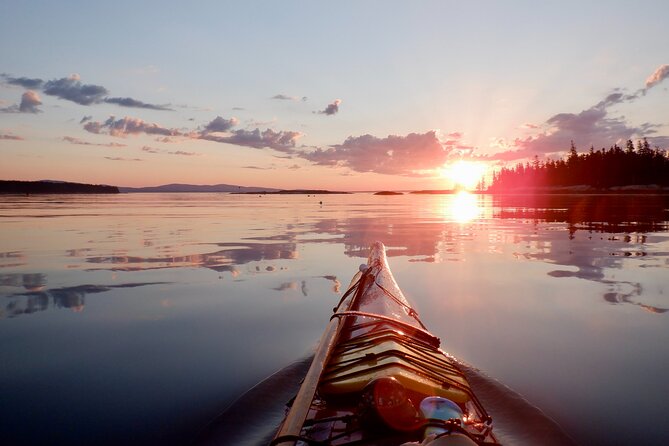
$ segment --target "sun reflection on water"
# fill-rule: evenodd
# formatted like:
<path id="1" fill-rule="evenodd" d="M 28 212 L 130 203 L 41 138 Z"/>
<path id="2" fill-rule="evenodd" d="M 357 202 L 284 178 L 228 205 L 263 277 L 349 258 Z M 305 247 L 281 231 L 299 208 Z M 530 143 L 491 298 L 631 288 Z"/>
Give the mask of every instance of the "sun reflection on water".
<path id="1" fill-rule="evenodd" d="M 466 223 L 478 218 L 482 211 L 482 208 L 478 205 L 477 195 L 465 191 L 461 191 L 450 197 L 450 200 L 447 204 L 446 215 L 453 220 L 459 223 Z"/>

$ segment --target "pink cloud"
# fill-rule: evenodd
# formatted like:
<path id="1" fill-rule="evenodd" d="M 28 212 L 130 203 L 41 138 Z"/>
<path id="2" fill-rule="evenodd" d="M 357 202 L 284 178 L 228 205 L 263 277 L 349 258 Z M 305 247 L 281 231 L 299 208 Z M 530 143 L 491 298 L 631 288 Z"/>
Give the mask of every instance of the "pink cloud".
<path id="1" fill-rule="evenodd" d="M 37 107 L 42 104 L 41 100 L 39 96 L 36 92 L 31 90 L 28 90 L 22 94 L 20 104 L 14 104 L 4 108 L 0 108 L 0 113 L 32 113 L 34 114 L 39 113 L 42 111 Z"/>
<path id="2" fill-rule="evenodd" d="M 143 159 L 135 158 L 114 157 L 105 157 L 105 159 L 113 161 L 132 161 L 134 162 L 141 161 L 139 162 L 144 161 Z"/>
<path id="3" fill-rule="evenodd" d="M 148 153 L 157 154 L 177 155 L 184 156 L 200 156 L 201 154 L 194 152 L 189 152 L 181 150 L 171 151 L 163 149 L 156 148 L 148 146 L 142 146 L 141 150 Z"/>
<path id="4" fill-rule="evenodd" d="M 593 106 L 578 113 L 558 113 L 547 120 L 544 125 L 545 129 L 537 134 L 524 138 L 516 138 L 512 143 L 507 143 L 506 150 L 485 158 L 507 161 L 532 157 L 536 155 L 541 157 L 567 151 L 573 141 L 580 149 L 586 149 L 592 146 L 597 148 L 623 142 L 630 139 L 646 136 L 651 144 L 664 148 L 669 147 L 669 136 L 654 135 L 660 126 L 652 123 L 644 123 L 637 126 L 631 126 L 624 117 L 614 117 L 609 115 L 609 108 L 617 104 L 633 102 L 644 95 L 646 91 L 669 77 L 669 65 L 665 64 L 657 68 L 653 74 L 646 80 L 645 89 L 640 89 L 632 94 L 626 94 L 617 89 Z M 533 124 L 525 124 L 520 128 L 539 129 L 540 127 Z M 504 148 L 502 144 L 492 142 L 491 147 Z"/>
<path id="5" fill-rule="evenodd" d="M 358 172 L 370 172 L 410 176 L 420 175 L 419 171 L 435 169 L 442 166 L 455 148 L 451 146 L 445 146 L 439 139 L 435 131 L 430 131 L 423 134 L 412 133 L 405 136 L 391 135 L 385 138 L 378 138 L 369 134 L 357 137 L 348 137 L 343 144 L 335 145 L 327 149 L 317 149 L 311 152 L 299 155 L 317 165 L 346 167 Z"/>
<path id="6" fill-rule="evenodd" d="M 646 89 L 653 87 L 658 84 L 669 76 L 669 64 L 663 64 L 656 69 L 653 74 L 648 77 L 645 83 Z"/>
<path id="7" fill-rule="evenodd" d="M 83 140 L 79 138 L 69 136 L 65 136 L 62 138 L 64 142 L 65 141 L 75 145 L 97 146 L 106 147 L 111 147 L 115 148 L 126 147 L 126 145 L 114 142 L 106 143 L 94 143 Z"/>
<path id="8" fill-rule="evenodd" d="M 606 99 L 591 107 L 578 113 L 560 113 L 553 116 L 546 121 L 546 129 L 537 134 L 523 138 L 517 138 L 511 143 L 506 143 L 508 150 L 492 155 L 488 158 L 506 161 L 533 157 L 537 155 L 542 157 L 548 154 L 552 154 L 569 150 L 572 141 L 582 150 L 593 146 L 597 148 L 623 142 L 627 140 L 656 133 L 658 125 L 647 123 L 636 126 L 630 126 L 624 117 L 613 117 L 608 114 L 607 108 L 624 100 L 630 100 L 631 96 L 617 95 L 609 95 Z M 651 143 L 660 144 L 664 141 L 662 136 L 648 137 Z M 503 144 L 491 143 L 491 147 L 503 148 Z"/>
<path id="9" fill-rule="evenodd" d="M 0 134 L 0 140 L 16 140 L 21 141 L 25 139 L 22 137 L 10 134 Z"/>
<path id="10" fill-rule="evenodd" d="M 25 113 L 38 113 L 41 111 L 37 107 L 42 104 L 41 100 L 38 94 L 35 91 L 29 90 L 24 92 L 19 107 L 20 112 Z"/>

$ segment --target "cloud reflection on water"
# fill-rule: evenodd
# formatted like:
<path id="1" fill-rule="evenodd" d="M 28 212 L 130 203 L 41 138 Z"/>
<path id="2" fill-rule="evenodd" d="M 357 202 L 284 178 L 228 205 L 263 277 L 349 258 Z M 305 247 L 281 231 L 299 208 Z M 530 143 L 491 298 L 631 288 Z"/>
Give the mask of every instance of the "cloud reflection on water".
<path id="1" fill-rule="evenodd" d="M 30 291 L 41 291 L 44 287 L 46 283 L 46 275 L 41 273 L 27 274 L 22 274 L 15 273 L 11 274 L 0 274 L 0 286 L 22 287 Z"/>
<path id="2" fill-rule="evenodd" d="M 209 253 L 195 254 L 178 256 L 146 257 L 122 255 L 87 257 L 86 262 L 96 264 L 109 264 L 108 270 L 119 271 L 137 271 L 151 269 L 182 267 L 204 267 L 220 272 L 234 272 L 237 266 L 255 261 L 287 259 L 295 259 L 297 255 L 297 243 L 241 243 L 216 243 L 217 246 L 228 248 Z"/>
<path id="3" fill-rule="evenodd" d="M 54 288 L 42 291 L 33 289 L 33 290 L 21 293 L 17 293 L 7 296 L 8 301 L 0 311 L 0 317 L 6 317 L 11 318 L 21 315 L 30 314 L 46 310 L 50 308 L 66 308 L 76 312 L 80 312 L 84 310 L 85 304 L 85 298 L 87 294 L 101 293 L 120 288 L 132 288 L 150 285 L 164 284 L 168 282 L 150 282 L 146 283 L 129 283 L 113 285 L 81 285 L 70 287 Z M 46 279 L 44 275 L 40 274 L 26 274 L 22 276 L 40 276 L 40 283 L 46 283 Z M 5 277 L 0 276 L 0 280 L 5 284 Z M 42 290 L 45 285 L 41 285 Z"/>
<path id="4" fill-rule="evenodd" d="M 556 278 L 576 278 L 607 284 L 604 300 L 610 302 L 614 294 L 616 303 L 634 303 L 628 289 L 635 286 L 631 281 L 613 280 L 607 272 L 622 268 L 625 261 L 636 259 L 643 262 L 642 267 L 666 267 L 657 263 L 669 254 L 658 249 L 666 240 L 660 233 L 669 231 L 669 198 L 655 195 L 641 196 L 542 195 L 538 196 L 457 194 L 451 196 L 421 197 L 405 196 L 414 206 L 393 207 L 393 201 L 371 202 L 358 208 L 352 207 L 355 197 L 339 211 L 303 215 L 298 219 L 271 228 L 262 228 L 261 235 L 215 240 L 196 238 L 211 235 L 207 233 L 200 234 L 192 227 L 171 227 L 165 239 L 160 240 L 160 226 L 142 230 L 141 251 L 131 251 L 126 228 L 116 227 L 108 232 L 115 239 L 113 252 L 105 253 L 110 245 L 78 246 L 67 250 L 64 257 L 83 261 L 90 266 L 86 271 L 102 270 L 131 272 L 167 268 L 205 268 L 219 272 L 230 272 L 235 278 L 243 273 L 239 266 L 261 262 L 299 260 L 299 246 L 319 244 L 342 245 L 345 256 L 366 258 L 371 242 L 382 240 L 388 248 L 387 256 L 407 256 L 410 262 L 433 262 L 464 261 L 475 250 L 504 255 L 511 245 L 514 257 L 530 261 L 539 261 L 562 267 L 549 272 L 549 276 Z M 45 274 L 1 274 L 0 284 L 7 286 L 22 286 L 28 291 L 39 293 L 46 287 Z M 78 307 L 77 292 L 100 292 L 78 286 L 48 291 L 47 302 L 73 302 L 61 306 Z M 0 254 L 0 268 L 31 261 L 21 251 L 8 251 Z M 28 312 L 46 308 L 43 295 L 35 293 L 21 308 Z M 278 272 L 285 268 L 271 265 L 255 265 L 255 272 Z M 306 286 L 290 285 L 293 281 L 280 284 L 275 289 L 301 289 L 306 296 Z M 341 285 L 334 275 L 320 276 L 332 281 L 336 293 Z M 422 212 L 423 199 L 439 208 Z M 636 303 L 662 314 L 663 307 Z M 77 263 L 66 266 L 75 270 L 83 267 Z M 202 252 L 208 246 L 216 246 L 211 252 Z M 19 311 L 14 303 L 13 312 Z"/>
<path id="5" fill-rule="evenodd" d="M 608 289 L 602 296 L 604 301 L 615 304 L 623 303 L 637 305 L 651 312 L 660 314 L 666 312 L 665 308 L 637 302 L 644 294 L 640 283 L 616 279 L 610 271 L 621 270 L 628 260 L 637 259 L 644 262 L 641 267 L 657 266 L 656 262 L 667 253 L 655 251 L 654 246 L 666 242 L 667 238 L 656 234 L 669 229 L 668 198 L 656 195 L 642 196 L 613 196 L 548 195 L 544 196 L 495 196 L 495 216 L 504 220 L 524 222 L 534 224 L 567 223 L 568 241 L 564 240 L 564 229 L 557 231 L 539 231 L 519 237 L 526 242 L 533 242 L 535 247 L 521 254 L 528 260 L 538 260 L 567 268 L 550 271 L 548 275 L 555 278 L 575 278 L 606 284 Z M 655 233 L 651 238 L 647 233 Z"/>
<path id="6" fill-rule="evenodd" d="M 8 268 L 24 266 L 25 264 L 25 256 L 22 252 L 14 251 L 9 252 L 4 252 L 0 253 L 0 268 Z"/>

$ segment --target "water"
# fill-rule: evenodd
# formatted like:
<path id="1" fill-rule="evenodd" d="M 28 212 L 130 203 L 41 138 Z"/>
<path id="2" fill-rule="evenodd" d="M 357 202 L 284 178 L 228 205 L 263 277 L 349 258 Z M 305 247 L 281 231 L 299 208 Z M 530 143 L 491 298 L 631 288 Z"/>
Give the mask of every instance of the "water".
<path id="1" fill-rule="evenodd" d="M 376 239 L 385 242 L 394 275 L 430 330 L 442 339 L 443 348 L 486 374 L 540 408 L 581 444 L 666 444 L 668 440 L 669 308 L 669 203 L 655 196 L 591 196 L 525 197 L 401 195 L 273 196 L 209 194 L 128 194 L 112 196 L 54 196 L 2 197 L 0 209 L 0 422 L 3 444 L 153 444 L 185 444 L 207 423 L 249 388 L 276 371 L 310 355 L 341 292 Z"/>

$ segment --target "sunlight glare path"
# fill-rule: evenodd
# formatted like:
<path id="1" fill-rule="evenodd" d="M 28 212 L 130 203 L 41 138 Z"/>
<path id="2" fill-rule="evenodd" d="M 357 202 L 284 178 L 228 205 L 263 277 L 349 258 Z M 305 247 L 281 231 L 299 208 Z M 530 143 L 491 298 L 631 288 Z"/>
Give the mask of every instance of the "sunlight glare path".
<path id="1" fill-rule="evenodd" d="M 451 200 L 448 204 L 447 212 L 447 216 L 459 223 L 467 223 L 477 218 L 481 213 L 481 209 L 478 204 L 477 199 L 477 195 L 464 191 L 461 191 L 451 196 Z"/>

